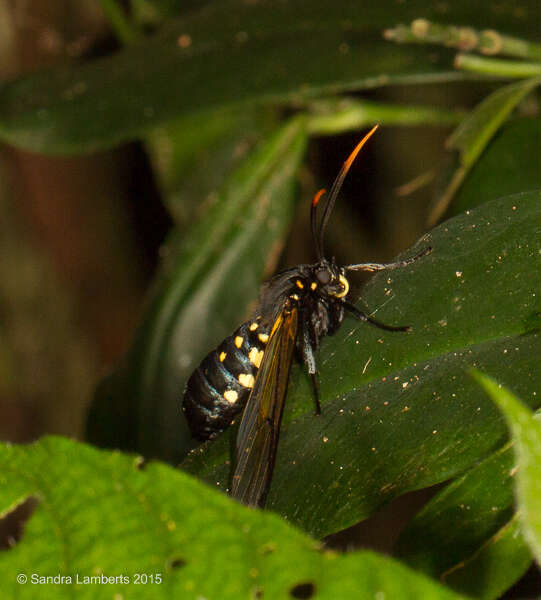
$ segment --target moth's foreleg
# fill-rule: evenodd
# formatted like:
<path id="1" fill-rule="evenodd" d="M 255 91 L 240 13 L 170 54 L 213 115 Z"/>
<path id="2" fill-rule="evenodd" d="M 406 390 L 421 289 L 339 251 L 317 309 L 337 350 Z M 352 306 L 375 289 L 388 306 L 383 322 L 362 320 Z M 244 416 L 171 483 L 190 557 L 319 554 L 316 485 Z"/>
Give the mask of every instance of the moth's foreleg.
<path id="1" fill-rule="evenodd" d="M 353 316 L 359 320 L 370 324 L 384 330 L 391 331 L 397 331 L 406 332 L 411 331 L 411 326 L 393 326 L 387 325 L 371 317 L 370 317 L 360 310 L 354 305 L 348 302 L 344 302 L 344 306 L 347 311 Z"/>
<path id="2" fill-rule="evenodd" d="M 311 378 L 314 392 L 314 397 L 316 409 L 316 415 L 321 414 L 320 398 L 319 391 L 318 371 L 314 347 L 313 347 L 309 332 L 309 327 L 306 319 L 302 321 L 301 329 L 300 349 L 303 362 L 304 363 Z"/>

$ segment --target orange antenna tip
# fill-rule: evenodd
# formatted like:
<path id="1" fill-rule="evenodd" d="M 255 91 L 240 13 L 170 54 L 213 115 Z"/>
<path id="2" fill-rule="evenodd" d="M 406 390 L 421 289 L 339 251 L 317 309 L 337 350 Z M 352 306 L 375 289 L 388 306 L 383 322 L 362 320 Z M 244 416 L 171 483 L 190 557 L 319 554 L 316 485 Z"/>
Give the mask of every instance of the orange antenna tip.
<path id="1" fill-rule="evenodd" d="M 348 171 L 355 159 L 361 149 L 368 140 L 375 132 L 378 128 L 380 124 L 376 124 L 361 140 L 357 145 L 343 165 L 346 173 Z"/>
<path id="2" fill-rule="evenodd" d="M 312 207 L 316 207 L 318 203 L 322 196 L 326 193 L 326 189 L 322 188 L 316 193 L 312 201 Z"/>

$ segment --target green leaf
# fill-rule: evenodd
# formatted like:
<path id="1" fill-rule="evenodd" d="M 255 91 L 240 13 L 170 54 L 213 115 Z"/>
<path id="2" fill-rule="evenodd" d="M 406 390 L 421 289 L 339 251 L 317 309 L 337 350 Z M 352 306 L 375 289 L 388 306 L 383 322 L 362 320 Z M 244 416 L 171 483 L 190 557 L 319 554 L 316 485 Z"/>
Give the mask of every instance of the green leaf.
<path id="1" fill-rule="evenodd" d="M 440 21 L 461 22 L 532 37 L 536 35 L 534 20 L 525 16 L 533 12 L 532 0 L 516 0 L 513 13 L 494 11 L 490 0 L 474 3 L 458 0 L 449 5 L 442 14 L 439 5 L 421 0 L 398 4 L 393 0 L 385 0 L 375 3 L 346 0 L 330 3 L 326 0 L 246 2 L 242 0 L 221 0 L 171 22 L 159 32 L 113 55 L 81 64 L 70 65 L 39 73 L 3 85 L 0 89 L 0 137 L 11 144 L 44 153 L 64 153 L 87 152 L 142 136 L 151 129 L 187 114 L 213 108 L 305 100 L 321 95 L 384 85 L 396 82 L 425 82 L 461 80 L 478 76 L 456 72 L 452 65 L 453 50 L 442 48 L 396 45 L 383 39 L 383 30 L 397 22 L 408 22 L 419 17 Z"/>
<path id="2" fill-rule="evenodd" d="M 303 590 L 320 599 L 352 598 L 371 599 L 380 597 L 450 599 L 459 597 L 442 586 L 390 559 L 369 552 L 351 553 L 344 556 L 322 551 L 315 542 L 274 515 L 245 508 L 178 471 L 159 463 L 142 464 L 138 458 L 116 452 L 105 452 L 66 439 L 50 437 L 28 446 L 0 445 L 0 514 L 4 515 L 32 495 L 39 503 L 26 525 L 22 539 L 13 547 L 0 553 L 0 570 L 3 596 L 7 598 L 88 598 L 93 600 L 117 598 L 219 598 L 223 600 L 245 598 L 295 598 Z M 56 575 L 84 581 L 85 577 L 125 577 L 124 582 L 62 584 L 32 583 L 34 577 Z M 26 584 L 17 583 L 17 574 L 29 577 Z M 137 584 L 137 574 L 146 577 Z"/>
<path id="3" fill-rule="evenodd" d="M 512 83 L 495 91 L 486 98 L 470 113 L 453 133 L 447 143 L 448 149 L 459 151 L 459 161 L 460 165 L 453 175 L 448 186 L 429 215 L 429 222 L 434 223 L 443 215 L 456 192 L 460 187 L 472 167 L 478 159 L 494 135 L 518 104 L 536 87 L 541 83 L 541 78 L 535 78 Z"/>
<path id="4" fill-rule="evenodd" d="M 458 592 L 466 593 L 486 600 L 498 598 L 517 581 L 526 571 L 531 562 L 531 553 L 521 534 L 517 514 L 497 532 L 474 554 L 464 563 L 458 565 L 442 575 L 442 582 Z"/>
<path id="5" fill-rule="evenodd" d="M 262 138 L 277 128 L 279 120 L 267 111 L 246 111 L 221 110 L 204 112 L 184 117 L 166 126 L 152 131 L 146 138 L 146 149 L 154 169 L 154 173 L 166 205 L 177 224 L 184 228 L 193 220 L 206 200 L 222 186 L 227 178 Z"/>
<path id="6" fill-rule="evenodd" d="M 537 78 L 510 84 L 495 91 L 482 101 L 453 133 L 448 142 L 448 148 L 459 151 L 461 164 L 466 167 L 470 167 L 477 159 L 495 133 L 511 112 L 523 98 L 541 83 L 541 79 Z"/>
<path id="7" fill-rule="evenodd" d="M 250 303 L 256 300 L 260 283 L 269 267 L 274 268 L 293 210 L 296 174 L 305 151 L 306 135 L 303 120 L 295 119 L 274 134 L 233 173 L 204 215 L 182 239 L 174 238 L 171 242 L 127 363 L 111 382 L 102 387 L 90 419 L 89 434 L 92 442 L 137 449 L 148 455 L 177 460 L 185 453 L 189 438 L 180 408 L 182 393 L 188 377 L 204 356 L 235 328 L 247 314 Z M 112 419 L 113 438 L 102 434 L 102 423 Z M 130 433 L 139 436 L 132 443 L 128 443 Z M 123 440 L 121 436 L 124 428 L 128 429 Z"/>
<path id="8" fill-rule="evenodd" d="M 512 121 L 505 125 L 489 145 L 481 157 L 475 164 L 465 180 L 450 208 L 454 215 L 498 197 L 502 197 L 521 192 L 541 189 L 541 172 L 539 158 L 541 154 L 541 118 L 521 118 Z"/>
<path id="9" fill-rule="evenodd" d="M 364 100 L 359 101 L 347 97 L 335 99 L 315 101 L 310 104 L 310 111 L 307 125 L 309 132 L 313 135 L 333 135 L 361 129 L 375 123 L 382 125 L 417 125 L 421 124 L 456 125 L 464 113 L 427 106 L 391 104 Z"/>
<path id="10" fill-rule="evenodd" d="M 541 256 L 538 252 L 541 193 L 531 193 L 493 201 L 440 225 L 405 254 L 411 255 L 430 244 L 434 252 L 408 268 L 374 276 L 362 294 L 375 317 L 391 325 L 413 325 L 411 334 L 385 332 L 347 319 L 337 334 L 324 340 L 319 359 L 324 414 L 315 418 L 309 380 L 298 368 L 293 370 L 268 507 L 319 537 L 350 526 L 373 512 L 378 506 L 405 492 L 442 482 L 460 473 L 500 445 L 506 431 L 503 421 L 492 403 L 484 399 L 466 372 L 472 365 L 496 375 L 535 407 L 541 401 L 536 391 L 541 383 L 538 356 L 541 351 L 541 334 L 524 335 L 527 316 L 539 310 L 541 279 Z M 229 434 L 193 453 L 186 467 L 215 485 L 218 480 L 224 488 L 228 482 Z"/>
<path id="11" fill-rule="evenodd" d="M 504 414 L 515 443 L 516 458 L 518 469 L 515 487 L 520 518 L 524 535 L 537 561 L 541 565 L 541 422 L 537 421 L 527 406 L 505 387 L 481 372 L 475 371 L 473 375 Z"/>
<path id="12" fill-rule="evenodd" d="M 450 484 L 427 503 L 402 532 L 397 545 L 397 555 L 413 568 L 442 581 L 461 593 L 483 598 L 497 598 L 521 577 L 531 563 L 531 554 L 524 540 L 518 531 L 513 506 L 513 480 L 516 473 L 512 445 L 509 443 Z M 506 565 L 505 570 L 501 568 L 502 560 Z"/>

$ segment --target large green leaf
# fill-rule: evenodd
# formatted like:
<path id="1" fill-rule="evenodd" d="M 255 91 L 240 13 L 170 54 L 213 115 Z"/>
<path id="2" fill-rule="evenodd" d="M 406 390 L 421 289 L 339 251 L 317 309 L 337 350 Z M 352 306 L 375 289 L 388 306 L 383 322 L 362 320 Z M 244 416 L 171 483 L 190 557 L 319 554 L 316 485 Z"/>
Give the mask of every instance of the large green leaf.
<path id="1" fill-rule="evenodd" d="M 204 215 L 183 238 L 172 240 L 127 363 L 100 391 L 90 419 L 89 436 L 94 443 L 138 449 L 148 455 L 177 460 L 184 454 L 189 440 L 180 408 L 182 393 L 188 377 L 207 352 L 218 344 L 246 316 L 249 304 L 256 300 L 260 283 L 266 270 L 274 267 L 293 211 L 296 172 L 305 152 L 306 135 L 303 121 L 296 119 L 276 132 L 232 174 Z M 104 431 L 103 424 L 111 423 L 112 430 Z"/>
<path id="2" fill-rule="evenodd" d="M 338 334 L 325 340 L 320 357 L 323 415 L 314 418 L 310 384 L 297 368 L 293 372 L 274 478 L 267 506 L 320 537 L 350 525 L 369 515 L 375 508 L 405 491 L 424 487 L 453 477 L 493 450 L 505 435 L 504 422 L 492 404 L 480 394 L 478 388 L 465 371 L 473 365 L 495 375 L 535 407 L 541 399 L 535 393 L 541 382 L 538 359 L 541 348 L 541 334 L 525 335 L 527 319 L 540 308 L 541 258 L 539 250 L 540 193 L 530 193 L 493 201 L 440 225 L 406 254 L 410 255 L 430 243 L 434 252 L 408 268 L 375 276 L 364 290 L 363 296 L 378 318 L 390 324 L 412 324 L 413 333 L 387 333 L 347 319 Z M 227 486 L 230 433 L 194 453 L 186 466 L 215 485 Z"/>
<path id="3" fill-rule="evenodd" d="M 480 372 L 474 372 L 474 376 L 483 387 L 504 414 L 515 442 L 516 460 L 518 468 L 515 486 L 520 519 L 524 535 L 538 563 L 541 564 L 541 422 L 535 419 L 529 408 L 512 393 L 492 378 Z"/>
<path id="4" fill-rule="evenodd" d="M 450 599 L 459 597 L 442 586 L 390 559 L 368 552 L 340 555 L 322 551 L 315 542 L 274 515 L 245 508 L 178 471 L 159 463 L 143 466 L 135 457 L 114 452 L 105 452 L 61 438 L 47 438 L 30 446 L 0 445 L 0 515 L 4 515 L 32 495 L 39 503 L 25 528 L 23 538 L 13 547 L 0 553 L 0 569 L 3 598 L 88 598 L 94 600 L 117 598 L 247 599 L 260 598 L 276 599 L 317 597 L 322 600 L 339 598 Z M 36 577 L 72 577 L 72 583 L 36 583 Z M 85 578 L 96 577 L 96 583 L 84 583 Z M 111 581 L 99 579 L 124 577 Z"/>
<path id="5" fill-rule="evenodd" d="M 531 562 L 531 554 L 523 538 L 517 530 L 516 515 L 513 508 L 513 480 L 516 473 L 512 444 L 509 443 L 449 485 L 435 496 L 415 517 L 401 534 L 397 547 L 398 555 L 410 566 L 443 581 L 460 592 L 484 598 L 497 598 L 517 580 L 527 569 Z M 501 568 L 501 555 L 505 556 L 506 569 Z"/>
<path id="6" fill-rule="evenodd" d="M 452 65 L 453 51 L 445 48 L 396 45 L 383 39 L 382 33 L 388 26 L 422 17 L 441 22 L 468 24 L 532 37 L 536 35 L 535 20 L 527 17 L 537 8 L 536 0 L 517 0 L 511 12 L 494 10 L 490 0 L 475 3 L 458 0 L 447 6 L 421 0 L 398 3 L 394 0 L 369 1 L 345 0 L 330 3 L 326 0 L 282 2 L 278 0 L 247 2 L 243 0 L 225 0 L 211 3 L 185 17 L 175 20 L 158 33 L 113 55 L 86 63 L 66 66 L 4 84 L 0 89 L 0 137 L 10 143 L 40 152 L 59 153 L 87 152 L 142 135 L 151 128 L 191 112 L 218 107 L 258 102 L 287 102 L 339 91 L 357 89 L 398 82 L 446 81 L 480 76 L 455 72 Z"/>

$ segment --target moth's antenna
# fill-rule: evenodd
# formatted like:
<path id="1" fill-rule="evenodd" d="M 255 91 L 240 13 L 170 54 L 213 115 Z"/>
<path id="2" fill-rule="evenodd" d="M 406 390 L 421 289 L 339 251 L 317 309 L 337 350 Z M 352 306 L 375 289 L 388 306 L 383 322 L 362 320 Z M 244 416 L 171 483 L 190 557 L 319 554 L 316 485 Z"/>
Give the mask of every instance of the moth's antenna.
<path id="1" fill-rule="evenodd" d="M 324 234 L 337 197 L 346 176 L 351 166 L 359 152 L 364 145 L 377 129 L 380 125 L 375 125 L 361 140 L 344 163 L 332 186 L 329 197 L 325 207 L 318 235 L 316 246 L 321 255 L 320 260 L 324 255 Z"/>
<path id="2" fill-rule="evenodd" d="M 321 197 L 326 193 L 326 189 L 320 189 L 315 195 L 312 201 L 311 206 L 310 219 L 312 235 L 314 240 L 318 261 L 321 261 L 323 257 L 323 250 L 320 244 L 320 239 L 318 239 L 317 231 L 316 214 L 317 210 L 316 208 Z"/>

